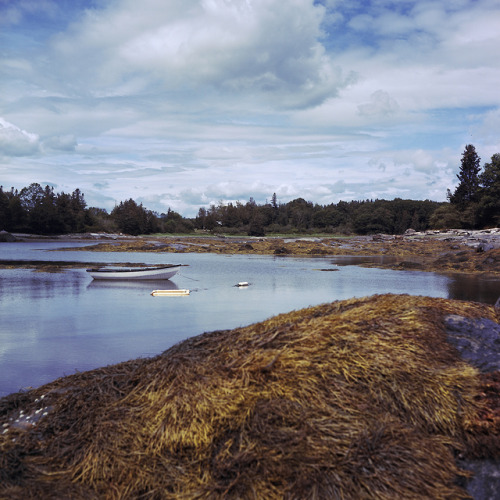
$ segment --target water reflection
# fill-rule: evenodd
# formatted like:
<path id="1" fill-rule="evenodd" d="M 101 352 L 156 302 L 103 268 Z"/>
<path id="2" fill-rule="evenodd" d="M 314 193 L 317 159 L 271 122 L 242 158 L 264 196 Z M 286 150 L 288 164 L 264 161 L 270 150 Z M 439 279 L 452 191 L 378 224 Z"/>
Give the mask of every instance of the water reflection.
<path id="1" fill-rule="evenodd" d="M 62 291 L 66 294 L 77 295 L 80 293 L 82 284 L 80 279 L 76 278 L 74 274 L 70 273 L 43 273 L 31 270 L 17 269 L 12 270 L 8 269 L 0 270 L 0 295 L 2 302 L 7 301 L 14 301 L 29 298 L 34 300 L 43 298 L 47 299 L 57 297 Z"/>
<path id="2" fill-rule="evenodd" d="M 171 290 L 178 290 L 179 288 L 172 280 L 151 280 L 139 281 L 141 280 L 134 281 L 118 280 L 114 281 L 98 280 L 93 280 L 87 285 L 87 289 L 104 289 L 113 291 L 130 290 L 140 290 L 149 292 L 156 289 Z"/>
<path id="3" fill-rule="evenodd" d="M 458 275 L 451 275 L 448 285 L 448 294 L 450 298 L 459 300 L 474 301 L 493 305 L 500 296 L 500 280 L 493 279 L 477 278 L 476 276 Z"/>
<path id="4" fill-rule="evenodd" d="M 337 265 L 342 266 L 352 265 L 371 264 L 392 264 L 398 260 L 395 256 L 377 255 L 368 256 L 362 255 L 355 255 L 351 256 L 347 255 L 339 255 L 331 258 L 331 262 Z"/>

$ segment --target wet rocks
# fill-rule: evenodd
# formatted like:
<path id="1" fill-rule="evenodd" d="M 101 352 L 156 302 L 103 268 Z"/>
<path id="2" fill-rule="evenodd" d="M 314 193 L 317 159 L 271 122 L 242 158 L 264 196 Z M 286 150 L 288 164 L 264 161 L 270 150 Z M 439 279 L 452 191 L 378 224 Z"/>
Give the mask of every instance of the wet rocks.
<path id="1" fill-rule="evenodd" d="M 239 248 L 240 251 L 250 251 L 254 250 L 254 247 L 249 243 L 243 243 Z"/>
<path id="2" fill-rule="evenodd" d="M 274 253 L 273 251 L 274 255 L 287 255 L 291 253 L 289 249 L 284 246 L 276 248 L 275 247 Z"/>
<path id="3" fill-rule="evenodd" d="M 398 264 L 398 268 L 406 270 L 424 270 L 424 268 L 422 264 L 417 262 L 409 261 L 403 261 Z"/>

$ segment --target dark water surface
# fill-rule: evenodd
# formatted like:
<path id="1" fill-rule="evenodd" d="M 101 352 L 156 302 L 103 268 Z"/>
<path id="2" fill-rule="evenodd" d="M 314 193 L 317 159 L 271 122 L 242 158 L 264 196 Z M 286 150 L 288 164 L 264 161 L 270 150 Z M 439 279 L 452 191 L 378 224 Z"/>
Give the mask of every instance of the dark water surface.
<path id="1" fill-rule="evenodd" d="M 84 269 L 68 270 L 62 273 L 42 273 L 24 269 L 0 269 L 0 397 L 30 386 L 35 387 L 62 376 L 139 357 L 154 356 L 187 337 L 218 329 L 229 329 L 263 320 L 276 314 L 331 301 L 380 293 L 404 293 L 493 303 L 500 294 L 500 280 L 483 280 L 413 271 L 398 271 L 359 268 L 344 258 L 338 260 L 339 265 L 331 258 L 293 258 L 289 257 L 195 254 L 115 253 L 46 251 L 71 245 L 59 242 L 37 243 L 0 243 L 0 259 L 57 260 L 92 262 L 128 262 L 189 264 L 169 282 L 93 282 Z M 156 288 L 190 288 L 191 294 L 185 297 L 151 297 L 150 292 Z M 233 286 L 241 281 L 249 281 L 250 287 L 240 288 Z"/>

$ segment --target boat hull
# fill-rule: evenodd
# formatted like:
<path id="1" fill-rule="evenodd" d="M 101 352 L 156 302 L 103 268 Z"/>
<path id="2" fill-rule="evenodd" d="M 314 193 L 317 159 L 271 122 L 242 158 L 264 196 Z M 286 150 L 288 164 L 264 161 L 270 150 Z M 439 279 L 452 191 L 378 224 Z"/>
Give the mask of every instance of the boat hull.
<path id="1" fill-rule="evenodd" d="M 94 280 L 124 280 L 128 281 L 159 280 L 167 280 L 174 276 L 179 270 L 181 266 L 172 266 L 130 269 L 114 269 L 110 268 L 96 269 L 87 269 L 87 271 Z"/>

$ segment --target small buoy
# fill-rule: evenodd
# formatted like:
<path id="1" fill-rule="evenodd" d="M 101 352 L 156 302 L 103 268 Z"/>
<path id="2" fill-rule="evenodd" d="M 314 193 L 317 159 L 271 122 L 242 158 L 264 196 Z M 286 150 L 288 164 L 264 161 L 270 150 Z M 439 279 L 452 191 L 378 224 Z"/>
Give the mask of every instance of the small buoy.
<path id="1" fill-rule="evenodd" d="M 190 290 L 186 289 L 179 289 L 177 290 L 153 290 L 151 293 L 152 296 L 183 296 L 188 295 L 190 294 Z"/>
<path id="2" fill-rule="evenodd" d="M 240 287 L 244 287 L 249 286 L 249 283 L 247 282 L 240 282 L 235 286 Z"/>

